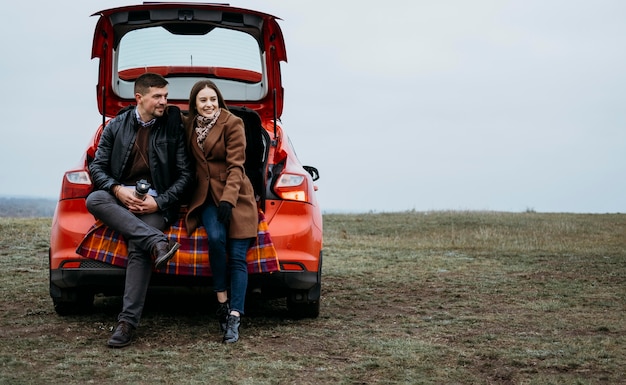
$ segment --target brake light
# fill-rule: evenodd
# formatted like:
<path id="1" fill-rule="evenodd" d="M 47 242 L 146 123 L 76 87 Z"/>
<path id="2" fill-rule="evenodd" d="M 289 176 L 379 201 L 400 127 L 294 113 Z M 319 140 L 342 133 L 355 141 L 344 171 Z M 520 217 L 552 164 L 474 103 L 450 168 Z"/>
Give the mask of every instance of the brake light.
<path id="1" fill-rule="evenodd" d="M 70 171 L 65 173 L 63 180 L 60 199 L 84 198 L 92 191 L 92 184 L 89 175 L 86 171 L 82 170 L 80 171 Z"/>
<path id="2" fill-rule="evenodd" d="M 300 201 L 305 202 L 309 202 L 309 193 L 308 184 L 306 179 L 303 175 L 285 173 L 279 176 L 274 189 L 278 196 L 283 199 L 288 200 Z"/>

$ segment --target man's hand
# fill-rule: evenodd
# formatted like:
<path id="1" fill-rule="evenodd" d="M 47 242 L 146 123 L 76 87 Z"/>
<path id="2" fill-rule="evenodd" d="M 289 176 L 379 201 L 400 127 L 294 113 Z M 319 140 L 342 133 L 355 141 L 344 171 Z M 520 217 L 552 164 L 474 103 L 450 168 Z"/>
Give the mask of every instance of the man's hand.
<path id="1" fill-rule="evenodd" d="M 135 196 L 133 187 L 127 187 L 117 186 L 114 192 L 117 199 L 134 214 L 139 215 L 153 213 L 158 211 L 158 205 L 152 196 L 147 194 L 143 200 Z"/>
<path id="2" fill-rule="evenodd" d="M 146 194 L 144 200 L 136 198 L 133 193 L 134 202 L 138 202 L 133 205 L 128 207 L 130 211 L 135 214 L 146 214 L 153 213 L 158 211 L 158 206 L 153 196 Z"/>

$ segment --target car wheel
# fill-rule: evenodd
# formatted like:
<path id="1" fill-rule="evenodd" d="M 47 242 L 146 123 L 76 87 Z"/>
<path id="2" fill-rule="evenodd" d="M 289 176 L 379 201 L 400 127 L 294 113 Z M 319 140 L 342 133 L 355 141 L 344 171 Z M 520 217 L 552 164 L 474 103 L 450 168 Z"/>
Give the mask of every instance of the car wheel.
<path id="1" fill-rule="evenodd" d="M 294 302 L 291 298 L 287 298 L 287 308 L 289 313 L 291 317 L 298 319 L 305 318 L 318 318 L 320 311 L 320 301 L 304 302 L 305 303 Z"/>
<path id="2" fill-rule="evenodd" d="M 307 291 L 292 291 L 287 298 L 287 308 L 290 316 L 297 319 L 306 318 L 317 318 L 320 312 L 321 292 L 321 275 L 318 282 L 314 287 Z"/>
<path id="3" fill-rule="evenodd" d="M 317 282 L 312 288 L 307 291 L 292 291 L 287 297 L 287 309 L 290 316 L 297 319 L 300 318 L 317 318 L 320 313 L 321 292 L 322 280 L 322 253 L 320 250 L 320 261 L 317 273 Z"/>
<path id="4" fill-rule="evenodd" d="M 94 300 L 94 294 L 90 292 L 82 292 L 76 294 L 73 300 L 64 300 L 53 298 L 54 309 L 57 314 L 61 316 L 64 316 L 76 314 L 86 314 L 92 311 Z"/>

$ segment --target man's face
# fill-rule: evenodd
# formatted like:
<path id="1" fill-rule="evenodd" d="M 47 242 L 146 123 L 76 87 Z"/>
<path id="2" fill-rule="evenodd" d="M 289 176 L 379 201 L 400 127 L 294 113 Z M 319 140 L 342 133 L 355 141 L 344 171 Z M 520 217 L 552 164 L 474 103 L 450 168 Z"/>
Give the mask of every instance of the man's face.
<path id="1" fill-rule="evenodd" d="M 138 110 L 143 121 L 148 121 L 154 118 L 163 116 L 167 102 L 168 91 L 167 86 L 162 88 L 150 87 L 148 92 L 144 95 L 137 93 L 136 98 Z"/>

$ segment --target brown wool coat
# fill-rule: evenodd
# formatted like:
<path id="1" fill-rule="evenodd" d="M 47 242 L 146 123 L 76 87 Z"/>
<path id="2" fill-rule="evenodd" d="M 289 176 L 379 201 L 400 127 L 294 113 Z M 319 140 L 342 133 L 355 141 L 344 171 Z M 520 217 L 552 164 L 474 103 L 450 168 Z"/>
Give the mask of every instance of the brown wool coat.
<path id="1" fill-rule="evenodd" d="M 193 129 L 189 139 L 189 151 L 195 160 L 195 185 L 186 219 L 186 225 L 189 235 L 201 224 L 200 218 L 203 204 L 210 198 L 218 205 L 220 201 L 229 202 L 233 207 L 228 236 L 236 239 L 251 238 L 257 236 L 258 220 L 257 206 L 252 185 L 244 171 L 246 141 L 243 120 L 223 108 L 215 125 L 209 131 L 201 149 L 197 142 L 197 135 Z"/>

